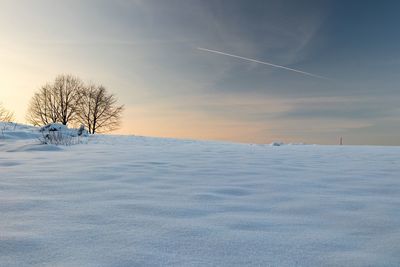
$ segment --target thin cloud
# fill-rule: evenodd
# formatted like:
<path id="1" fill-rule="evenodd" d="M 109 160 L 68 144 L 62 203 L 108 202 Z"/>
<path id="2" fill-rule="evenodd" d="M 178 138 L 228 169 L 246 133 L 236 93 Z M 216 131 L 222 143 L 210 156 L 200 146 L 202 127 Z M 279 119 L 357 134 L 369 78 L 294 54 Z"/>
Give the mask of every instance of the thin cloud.
<path id="1" fill-rule="evenodd" d="M 322 76 L 303 71 L 286 67 L 284 66 L 278 65 L 271 63 L 263 61 L 252 59 L 227 53 L 222 52 L 214 50 L 204 48 L 200 47 L 197 47 L 197 49 L 203 51 L 218 54 L 232 57 L 244 60 L 261 64 L 271 66 L 277 68 L 283 69 L 294 72 L 309 76 L 316 78 L 329 80 L 329 78 Z"/>

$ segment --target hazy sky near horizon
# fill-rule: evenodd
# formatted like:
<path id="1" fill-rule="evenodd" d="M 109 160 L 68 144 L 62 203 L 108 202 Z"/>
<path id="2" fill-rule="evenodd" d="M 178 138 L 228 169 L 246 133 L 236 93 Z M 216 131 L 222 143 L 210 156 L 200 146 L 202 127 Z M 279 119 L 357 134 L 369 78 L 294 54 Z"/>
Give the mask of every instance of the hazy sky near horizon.
<path id="1" fill-rule="evenodd" d="M 336 144 L 342 135 L 346 144 L 367 144 L 400 145 L 400 36 L 398 32 L 400 25 L 400 1 L 354 1 L 221 0 L 64 0 L 0 0 L 0 101 L 6 107 L 15 111 L 19 122 L 23 122 L 29 99 L 40 86 L 52 80 L 60 73 L 71 73 L 85 80 L 103 84 L 126 106 L 123 125 L 119 133 L 170 137 L 227 140 L 246 142 L 268 143 L 274 141 Z M 197 49 L 200 47 L 282 66 L 329 78 L 321 79 L 286 70 Z"/>

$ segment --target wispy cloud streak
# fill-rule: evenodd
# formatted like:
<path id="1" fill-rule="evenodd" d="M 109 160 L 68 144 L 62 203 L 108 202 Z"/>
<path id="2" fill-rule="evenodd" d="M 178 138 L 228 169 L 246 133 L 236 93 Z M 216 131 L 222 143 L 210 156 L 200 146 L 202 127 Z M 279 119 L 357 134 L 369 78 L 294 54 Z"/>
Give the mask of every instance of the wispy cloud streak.
<path id="1" fill-rule="evenodd" d="M 283 69 L 294 72 L 320 79 L 325 79 L 329 80 L 329 78 L 318 75 L 303 71 L 275 64 L 267 62 L 249 58 L 244 57 L 231 54 L 218 51 L 204 48 L 200 47 L 197 47 L 197 49 L 203 51 L 217 54 L 222 55 L 229 56 L 235 58 L 241 59 L 243 60 L 257 63 L 270 66 L 277 68 Z"/>

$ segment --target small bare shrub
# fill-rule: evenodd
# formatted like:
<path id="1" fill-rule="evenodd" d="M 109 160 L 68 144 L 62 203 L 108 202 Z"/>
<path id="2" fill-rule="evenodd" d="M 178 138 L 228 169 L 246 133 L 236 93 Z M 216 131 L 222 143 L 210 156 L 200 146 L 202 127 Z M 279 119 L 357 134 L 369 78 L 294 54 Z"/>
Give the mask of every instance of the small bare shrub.
<path id="1" fill-rule="evenodd" d="M 15 120 L 14 113 L 10 111 L 5 108 L 0 104 L 0 122 L 11 122 Z"/>
<path id="2" fill-rule="evenodd" d="M 43 132 L 41 138 L 40 136 L 39 140 L 41 144 L 62 145 L 67 146 L 85 143 L 87 143 L 87 137 L 81 136 L 73 136 L 66 134 L 61 133 L 63 132 L 57 131 L 50 131 L 48 132 Z"/>
<path id="3" fill-rule="evenodd" d="M 4 138 L 5 136 L 5 131 L 15 131 L 17 126 L 17 123 L 9 122 L 4 122 L 0 124 L 0 138 Z"/>

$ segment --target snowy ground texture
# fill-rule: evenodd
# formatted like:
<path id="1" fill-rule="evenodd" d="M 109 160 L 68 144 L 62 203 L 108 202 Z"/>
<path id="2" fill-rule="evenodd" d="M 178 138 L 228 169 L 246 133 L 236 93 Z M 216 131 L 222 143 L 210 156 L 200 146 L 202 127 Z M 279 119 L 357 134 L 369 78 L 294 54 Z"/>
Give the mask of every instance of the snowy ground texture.
<path id="1" fill-rule="evenodd" d="M 0 266 L 288 266 L 400 266 L 400 147 L 302 146 L 267 146 L 135 137 L 98 136 L 90 137 L 87 144 L 68 146 L 37 145 L 37 129 L 20 126 L 0 133 Z"/>

